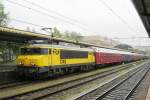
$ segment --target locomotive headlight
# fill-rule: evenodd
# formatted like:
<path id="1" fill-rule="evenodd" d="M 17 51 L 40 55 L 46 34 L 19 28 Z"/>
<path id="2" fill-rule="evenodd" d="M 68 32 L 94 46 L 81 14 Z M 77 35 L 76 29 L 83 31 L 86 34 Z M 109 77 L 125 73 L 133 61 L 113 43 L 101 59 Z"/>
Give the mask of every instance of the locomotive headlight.
<path id="1" fill-rule="evenodd" d="M 37 61 L 35 60 L 37 59 L 34 59 L 30 60 L 30 65 L 32 66 L 36 66 Z"/>
<path id="2" fill-rule="evenodd" d="M 30 62 L 31 67 L 32 66 L 33 66 L 37 65 L 33 62 Z"/>
<path id="3" fill-rule="evenodd" d="M 21 65 L 24 63 L 22 62 L 18 63 Z"/>
<path id="4" fill-rule="evenodd" d="M 30 65 L 35 66 L 35 63 L 31 62 L 30 61 Z"/>

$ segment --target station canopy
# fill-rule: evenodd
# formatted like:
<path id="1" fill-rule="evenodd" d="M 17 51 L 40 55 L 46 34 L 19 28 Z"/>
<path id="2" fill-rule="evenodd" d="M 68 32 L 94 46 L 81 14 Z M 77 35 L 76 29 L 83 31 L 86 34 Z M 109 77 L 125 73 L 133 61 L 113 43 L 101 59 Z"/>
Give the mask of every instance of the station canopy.
<path id="1" fill-rule="evenodd" d="M 63 43 L 69 43 L 77 45 L 88 46 L 95 46 L 95 45 L 83 43 L 77 41 L 67 40 L 59 38 L 52 37 L 49 35 L 39 33 L 26 31 L 13 28 L 5 27 L 0 27 L 0 41 L 6 41 L 20 43 L 26 43 L 33 40 L 38 40 L 51 41 L 49 42 L 53 41 L 53 43 L 59 44 L 60 42 Z"/>
<path id="2" fill-rule="evenodd" d="M 141 18 L 146 30 L 147 30 L 147 32 L 150 38 L 150 0 L 132 0 L 135 6 L 135 7 L 137 10 Z"/>
<path id="3" fill-rule="evenodd" d="M 77 44 L 82 44 L 77 42 L 77 41 L 66 40 L 58 38 L 53 37 L 53 38 L 49 35 L 39 33 L 26 31 L 18 29 L 6 27 L 0 27 L 0 41 L 7 41 L 21 43 L 25 43 L 29 41 L 36 40 L 51 40 L 49 41 L 53 40 L 55 42 L 63 42 Z"/>
<path id="4" fill-rule="evenodd" d="M 21 43 L 25 42 L 29 40 L 40 40 L 44 39 L 42 40 L 47 39 L 51 37 L 48 35 L 38 33 L 34 33 L 26 31 L 16 29 L 12 28 L 4 27 L 0 27 L 0 40 L 3 41 L 17 42 Z"/>
<path id="5" fill-rule="evenodd" d="M 77 41 L 67 40 L 60 38 L 51 37 L 50 35 L 43 34 L 39 33 L 31 32 L 17 29 L 5 27 L 0 27 L 0 41 L 6 41 L 20 43 L 26 43 L 33 40 L 44 40 L 48 41 L 47 40 L 51 42 L 55 43 L 59 45 L 60 43 L 64 44 L 69 43 L 71 47 L 73 45 L 74 45 L 82 47 L 95 47 L 106 48 L 111 49 L 123 51 L 134 52 L 136 51 L 131 51 L 115 48 L 113 48 L 105 47 L 93 44 L 85 43 Z"/>

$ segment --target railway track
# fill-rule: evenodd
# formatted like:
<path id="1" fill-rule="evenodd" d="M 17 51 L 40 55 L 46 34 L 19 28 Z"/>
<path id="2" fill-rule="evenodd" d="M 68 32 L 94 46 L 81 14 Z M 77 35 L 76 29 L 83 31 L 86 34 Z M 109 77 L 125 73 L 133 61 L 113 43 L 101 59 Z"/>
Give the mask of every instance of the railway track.
<path id="1" fill-rule="evenodd" d="M 19 79 L 21 80 L 18 79 L 16 80 L 15 80 L 1 84 L 0 85 L 0 90 L 4 89 L 2 90 L 12 88 L 23 85 L 31 84 L 43 82 L 48 80 L 45 79 L 41 80 L 35 80 L 33 81 L 34 80 L 21 79 L 23 80 Z"/>
<path id="2" fill-rule="evenodd" d="M 132 66 L 123 66 L 125 67 L 121 67 L 117 69 L 109 70 L 105 71 L 101 73 L 96 74 L 81 78 L 78 79 L 65 82 L 51 86 L 50 86 L 43 88 L 27 92 L 13 95 L 4 97 L 3 95 L 2 99 L 21 99 L 25 100 L 29 99 L 27 100 L 34 99 L 41 99 L 46 98 L 48 97 L 64 91 L 74 87 L 76 87 L 84 84 L 90 82 L 101 78 L 115 73 L 120 71 L 123 70 L 130 68 Z"/>
<path id="3" fill-rule="evenodd" d="M 146 98 L 148 94 L 147 95 L 148 91 L 150 82 L 150 70 L 149 70 L 140 83 L 136 88 L 130 97 L 130 100 L 146 100 Z"/>
<path id="4" fill-rule="evenodd" d="M 38 82 L 42 82 L 48 80 L 48 79 L 44 79 L 44 80 L 35 80 L 33 81 L 33 80 L 22 79 L 22 80 L 21 79 L 11 80 L 11 81 L 3 82 L 3 83 L 0 83 L 0 89 L 7 89 L 7 88 L 16 87 L 20 85 L 30 84 L 30 83 L 33 83 L 33 84 Z M 73 75 L 77 74 L 76 72 L 75 74 L 72 74 Z M 79 74 L 79 73 L 78 73 Z M 71 75 L 71 74 L 70 75 Z"/>
<path id="5" fill-rule="evenodd" d="M 4 89 L 13 87 L 26 84 L 29 83 L 29 82 L 21 80 L 19 81 L 20 80 L 16 81 L 15 80 L 13 81 L 9 81 L 11 82 L 4 83 L 0 85 L 0 89 Z"/>
<path id="6" fill-rule="evenodd" d="M 132 93 L 133 95 L 134 91 L 136 88 L 140 83 L 149 70 L 150 68 L 150 66 L 148 65 L 143 65 L 142 68 L 138 69 L 137 71 L 137 68 L 134 72 L 126 74 L 123 78 L 123 76 L 120 77 L 120 79 L 115 80 L 109 83 L 97 88 L 92 91 L 89 92 L 85 94 L 80 97 L 76 98 L 76 100 L 130 100 L 128 99 L 132 98 Z"/>

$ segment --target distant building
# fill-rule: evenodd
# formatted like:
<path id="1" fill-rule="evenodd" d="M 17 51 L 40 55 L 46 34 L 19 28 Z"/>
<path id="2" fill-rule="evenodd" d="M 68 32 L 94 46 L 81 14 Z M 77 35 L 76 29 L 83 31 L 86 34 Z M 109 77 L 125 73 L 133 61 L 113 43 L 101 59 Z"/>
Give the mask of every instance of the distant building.
<path id="1" fill-rule="evenodd" d="M 113 40 L 108 38 L 97 35 L 93 36 L 83 36 L 82 41 L 83 42 L 89 43 L 101 46 L 109 47 L 113 47 L 121 43 L 117 41 L 115 41 Z"/>
<path id="2" fill-rule="evenodd" d="M 133 48 L 135 48 L 141 51 L 146 52 L 149 56 L 150 54 L 150 46 L 136 46 Z"/>

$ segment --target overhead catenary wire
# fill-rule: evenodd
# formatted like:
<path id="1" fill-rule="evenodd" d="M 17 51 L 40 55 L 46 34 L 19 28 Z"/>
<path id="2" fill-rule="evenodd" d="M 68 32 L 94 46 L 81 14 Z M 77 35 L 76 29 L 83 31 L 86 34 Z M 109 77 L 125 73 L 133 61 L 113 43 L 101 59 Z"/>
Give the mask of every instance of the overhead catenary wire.
<path id="1" fill-rule="evenodd" d="M 110 39 L 149 39 L 149 37 L 127 37 L 121 38 L 115 37 Z"/>
<path id="2" fill-rule="evenodd" d="M 68 21 L 58 17 L 51 15 L 50 14 L 37 9 L 32 8 L 27 6 L 23 4 L 18 3 L 11 0 L 5 0 L 7 1 L 14 4 L 28 9 L 41 14 L 44 15 L 45 15 L 52 18 L 56 20 L 62 21 L 69 24 L 74 25 L 80 28 L 81 29 L 86 30 L 86 32 L 88 28 L 85 28 L 80 26 L 76 24 L 74 24 L 76 23 L 72 21 L 76 21 L 74 20 L 73 20 L 70 18 L 60 14 L 56 12 L 50 10 L 39 5 L 28 0 L 22 0 L 29 3 L 37 7 L 41 8 L 46 11 L 50 11 L 53 12 L 53 13 L 58 15 L 59 16 L 63 17 L 67 19 L 70 19 L 72 22 Z M 128 23 L 119 15 L 108 5 L 107 6 L 107 2 L 106 4 L 103 0 L 97 0 L 99 1 L 105 5 L 112 13 L 116 16 L 125 24 L 126 24 L 129 29 L 134 32 L 137 33 L 129 24 L 128 26 Z"/>
<path id="3" fill-rule="evenodd" d="M 33 23 L 26 21 L 15 18 L 9 18 L 9 20 L 17 22 L 26 24 L 34 26 L 41 28 L 45 28 L 46 26 Z M 4 18 L 0 17 L 0 20 Z"/>
<path id="4" fill-rule="evenodd" d="M 5 0 L 13 4 L 20 6 L 24 8 L 26 8 L 33 11 L 38 13 L 43 14 L 56 20 L 56 19 L 62 21 L 63 21 L 65 20 L 62 20 L 54 16 L 52 16 L 46 13 L 36 9 L 29 7 L 24 5 L 10 0 Z M 73 23 L 69 23 L 71 24 L 73 25 Z M 67 22 L 68 23 L 70 22 Z M 66 22 L 66 21 L 65 21 L 65 22 Z"/>
<path id="5" fill-rule="evenodd" d="M 49 14 L 45 12 L 32 8 L 22 4 L 15 2 L 11 0 L 5 0 L 8 1 L 10 3 L 14 4 L 21 7 L 28 9 L 43 15 L 47 16 L 56 20 L 58 20 L 72 25 L 76 26 L 81 29 L 83 30 L 87 30 L 87 28 L 85 28 L 75 24 L 75 23 L 64 20 L 55 16 Z"/>
<path id="6" fill-rule="evenodd" d="M 111 12 L 121 21 L 123 22 L 121 23 L 124 23 L 129 29 L 135 33 L 137 33 L 137 31 L 130 26 L 124 19 L 111 8 L 104 0 L 97 0 L 100 2 L 106 7 L 107 7 L 107 9 Z"/>
<path id="7" fill-rule="evenodd" d="M 28 3 L 29 4 L 33 5 L 39 8 L 49 12 L 50 13 L 52 13 L 58 16 L 62 17 L 75 23 L 80 24 L 85 26 L 85 25 L 77 20 L 73 19 L 62 14 L 52 10 L 46 8 L 36 3 L 32 2 L 28 0 L 23 0 L 23 1 Z"/>
<path id="8" fill-rule="evenodd" d="M 34 26 L 41 28 L 43 28 L 47 26 L 39 25 L 26 21 L 14 18 L 9 18 L 10 20 L 15 21 L 17 22 L 26 24 Z"/>

